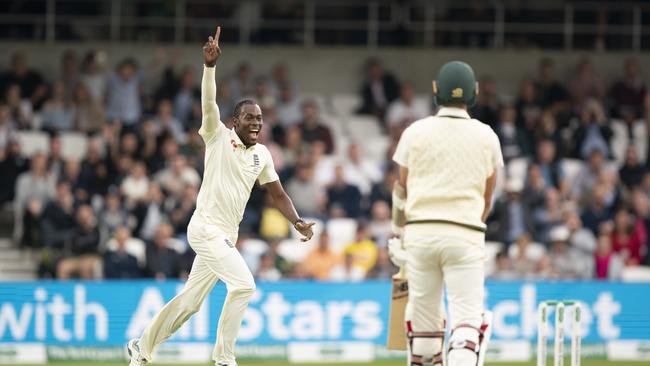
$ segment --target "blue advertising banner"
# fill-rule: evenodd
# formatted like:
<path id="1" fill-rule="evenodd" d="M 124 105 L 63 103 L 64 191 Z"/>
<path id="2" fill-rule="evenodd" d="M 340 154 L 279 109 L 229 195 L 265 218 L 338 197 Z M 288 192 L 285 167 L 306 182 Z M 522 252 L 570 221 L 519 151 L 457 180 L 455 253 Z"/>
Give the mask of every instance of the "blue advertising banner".
<path id="1" fill-rule="evenodd" d="M 108 282 L 0 282 L 0 343 L 25 342 L 53 345 L 110 346 L 123 345 L 128 339 L 138 336 L 158 310 L 182 288 L 183 283 L 146 281 Z M 386 339 L 390 284 L 386 282 L 367 282 L 342 284 L 307 282 L 279 282 L 275 283 L 260 283 L 248 309 L 238 340 L 239 345 L 273 345 L 291 342 L 361 341 L 384 344 Z M 494 313 L 493 338 L 499 340 L 533 340 L 536 335 L 536 309 L 539 301 L 549 299 L 570 299 L 579 301 L 583 311 L 582 334 L 585 343 L 599 343 L 615 340 L 650 340 L 650 284 L 632 284 L 597 282 L 488 282 L 487 287 L 487 305 Z M 226 287 L 218 284 L 200 310 L 173 338 L 171 342 L 213 342 Z"/>

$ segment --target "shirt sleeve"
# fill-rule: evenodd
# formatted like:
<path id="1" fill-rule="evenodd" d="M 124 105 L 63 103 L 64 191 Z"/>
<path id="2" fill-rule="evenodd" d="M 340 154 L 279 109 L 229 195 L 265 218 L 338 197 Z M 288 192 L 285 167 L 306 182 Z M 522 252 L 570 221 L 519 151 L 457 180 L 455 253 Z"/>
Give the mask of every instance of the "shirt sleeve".
<path id="1" fill-rule="evenodd" d="M 499 139 L 497 135 L 491 130 L 491 138 L 490 140 L 492 156 L 491 159 L 493 169 L 492 170 L 493 172 L 500 168 L 504 167 L 504 162 L 502 153 Z"/>
<path id="2" fill-rule="evenodd" d="M 275 170 L 274 164 L 271 155 L 267 150 L 267 161 L 262 170 L 258 178 L 260 185 L 263 185 L 279 180 L 279 176 Z"/>
<path id="3" fill-rule="evenodd" d="M 393 161 L 402 166 L 408 168 L 408 159 L 411 142 L 412 138 L 411 137 L 412 133 L 411 132 L 412 130 L 409 126 L 402 134 L 399 141 L 393 156 Z"/>
<path id="4" fill-rule="evenodd" d="M 216 90 L 215 67 L 210 67 L 204 66 L 201 88 L 202 122 L 201 126 L 198 132 L 203 138 L 206 144 L 219 134 L 223 132 L 226 128 L 220 120 L 220 112 L 216 102 Z"/>

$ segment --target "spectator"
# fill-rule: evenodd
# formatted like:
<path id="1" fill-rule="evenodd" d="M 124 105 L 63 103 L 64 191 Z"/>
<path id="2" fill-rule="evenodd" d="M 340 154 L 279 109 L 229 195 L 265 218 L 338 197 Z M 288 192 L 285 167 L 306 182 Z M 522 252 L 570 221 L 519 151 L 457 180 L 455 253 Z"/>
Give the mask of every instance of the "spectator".
<path id="1" fill-rule="evenodd" d="M 330 213 L 335 209 L 342 210 L 342 214 L 346 217 L 357 218 L 361 215 L 361 194 L 359 190 L 356 186 L 347 184 L 343 166 L 337 165 L 335 168 L 335 179 L 327 191 L 327 208 Z"/>
<path id="2" fill-rule="evenodd" d="M 252 71 L 251 66 L 247 63 L 243 62 L 238 65 L 237 72 L 237 76 L 231 80 L 228 87 L 231 97 L 230 103 L 228 104 L 233 104 L 246 97 L 252 96 L 254 93 L 254 88 L 252 77 Z"/>
<path id="3" fill-rule="evenodd" d="M 378 249 L 377 260 L 375 264 L 368 272 L 366 276 L 367 279 L 373 279 L 390 280 L 393 275 L 397 273 L 399 269 L 391 262 L 388 251 L 388 247 L 382 247 Z"/>
<path id="4" fill-rule="evenodd" d="M 621 117 L 623 110 L 630 110 L 635 118 L 641 115 L 644 98 L 646 94 L 646 87 L 641 76 L 638 62 L 631 58 L 624 61 L 624 72 L 623 77 L 615 82 L 609 91 L 610 105 L 613 107 L 611 112 L 613 117 Z"/>
<path id="5" fill-rule="evenodd" d="M 176 198 L 174 207 L 169 214 L 170 223 L 174 226 L 174 232 L 181 234 L 185 234 L 187 231 L 187 227 L 196 207 L 196 202 L 199 186 L 186 185 L 180 196 Z"/>
<path id="6" fill-rule="evenodd" d="M 154 177 L 154 180 L 168 193 L 177 198 L 182 196 L 184 190 L 187 185 L 197 188 L 201 185 L 201 178 L 195 169 L 188 165 L 186 157 L 182 155 L 178 155 L 173 158 L 171 166 L 158 172 Z"/>
<path id="7" fill-rule="evenodd" d="M 9 141 L 7 146 L 0 147 L 0 170 L 3 174 L 0 174 L 0 206 L 1 208 L 5 203 L 14 201 L 16 190 L 16 182 L 19 175 L 25 172 L 28 168 L 28 161 L 20 152 L 20 145 L 15 141 Z M 3 112 L 0 106 L 0 114 Z"/>
<path id="8" fill-rule="evenodd" d="M 581 168 L 574 179 L 571 189 L 571 196 L 580 203 L 587 203 L 579 200 L 586 200 L 590 195 L 591 191 L 597 183 L 602 172 L 606 170 L 604 153 L 600 150 L 594 149 L 589 155 L 587 164 L 581 166 Z"/>
<path id="9" fill-rule="evenodd" d="M 547 235 L 549 234 L 551 228 L 556 226 L 562 223 L 562 214 L 561 197 L 559 193 L 556 189 L 551 188 L 546 190 L 545 199 L 545 203 L 543 207 L 537 209 L 532 212 L 535 229 L 535 238 L 542 241 L 547 241 L 548 239 Z"/>
<path id="10" fill-rule="evenodd" d="M 611 216 L 611 213 L 606 203 L 607 188 L 602 185 L 596 185 L 593 190 L 590 196 L 589 205 L 583 213 L 581 217 L 583 223 L 586 228 L 591 230 L 596 235 L 601 224 L 609 220 Z"/>
<path id="11" fill-rule="evenodd" d="M 98 133 L 105 122 L 105 112 L 103 104 L 93 99 L 84 83 L 78 83 L 74 88 L 72 95 L 73 117 L 73 121 L 74 129 L 90 135 Z"/>
<path id="12" fill-rule="evenodd" d="M 524 129 L 528 135 L 528 139 L 531 140 L 533 136 L 533 132 L 536 128 L 537 123 L 542 113 L 542 109 L 536 87 L 534 82 L 530 80 L 526 80 L 522 85 L 521 91 L 515 106 L 518 126 Z"/>
<path id="13" fill-rule="evenodd" d="M 498 112 L 499 103 L 496 91 L 496 85 L 492 77 L 488 76 L 482 79 L 479 84 L 480 85 L 479 89 L 480 93 L 478 94 L 476 103 L 472 108 L 470 114 L 475 118 L 489 125 L 494 128 L 499 117 Z"/>
<path id="14" fill-rule="evenodd" d="M 347 158 L 344 164 L 344 173 L 347 179 L 347 182 L 357 187 L 362 195 L 366 196 L 370 194 L 373 184 L 379 183 L 382 179 L 382 173 L 380 168 L 376 162 L 366 156 L 368 154 L 363 154 L 361 148 L 358 143 L 353 142 L 349 144 Z"/>
<path id="15" fill-rule="evenodd" d="M 517 274 L 512 268 L 512 264 L 508 255 L 506 251 L 501 251 L 496 255 L 495 262 L 496 268 L 490 277 L 491 279 L 496 280 L 513 280 L 521 278 Z"/>
<path id="16" fill-rule="evenodd" d="M 49 148 L 48 165 L 52 173 L 58 178 L 64 176 L 64 170 L 66 162 L 63 156 L 62 148 L 63 148 L 61 139 L 57 132 L 54 134 L 50 135 Z"/>
<path id="17" fill-rule="evenodd" d="M 382 181 L 377 183 L 373 184 L 369 198 L 370 202 L 370 208 L 376 201 L 382 201 L 387 202 L 390 206 L 392 203 L 392 191 L 394 183 L 397 177 L 397 169 L 395 165 L 392 165 L 384 175 Z"/>
<path id="18" fill-rule="evenodd" d="M 380 61 L 376 58 L 372 58 L 366 62 L 366 78 L 362 86 L 361 92 L 362 106 L 357 112 L 363 114 L 371 114 L 377 116 L 380 120 L 384 120 L 384 115 L 389 104 L 399 97 L 399 84 L 395 77 L 385 71 Z"/>
<path id="19" fill-rule="evenodd" d="M 254 84 L 254 88 L 253 97 L 259 104 L 262 109 L 274 108 L 276 104 L 275 96 L 272 93 L 270 89 L 268 80 L 264 77 L 258 77 Z M 266 113 L 265 118 L 266 120 Z"/>
<path id="20" fill-rule="evenodd" d="M 612 250 L 612 245 L 611 238 L 605 234 L 598 237 L 598 244 L 594 255 L 595 267 L 595 278 L 601 280 L 621 280 L 624 263 L 620 255 Z"/>
<path id="21" fill-rule="evenodd" d="M 371 220 L 369 224 L 370 235 L 380 247 L 387 246 L 388 240 L 393 235 L 391 215 L 391 207 L 384 201 L 376 201 L 371 207 Z"/>
<path id="22" fill-rule="evenodd" d="M 575 248 L 580 250 L 589 255 L 593 253 L 597 245 L 595 236 L 593 232 L 583 226 L 580 217 L 576 210 L 569 209 L 564 212 L 564 225 L 569 229 L 570 235 L 569 244 Z"/>
<path id="23" fill-rule="evenodd" d="M 120 227 L 115 233 L 113 241 L 114 247 L 107 250 L 103 258 L 103 262 L 104 278 L 109 279 L 132 279 L 141 277 L 141 271 L 138 264 L 138 260 L 134 255 L 130 254 L 128 248 L 130 239 L 130 231 L 124 227 Z"/>
<path id="24" fill-rule="evenodd" d="M 147 275 L 158 280 L 162 280 L 180 277 L 181 267 L 180 256 L 175 250 L 171 248 L 172 244 L 172 237 L 173 231 L 172 226 L 166 223 L 162 223 L 156 230 L 152 242 L 147 244 L 146 259 L 146 266 L 145 271 Z"/>
<path id="25" fill-rule="evenodd" d="M 80 79 L 81 83 L 86 87 L 92 100 L 97 103 L 102 103 L 105 98 L 107 86 L 107 77 L 103 69 L 104 67 L 104 62 L 106 58 L 106 53 L 94 51 L 88 51 L 86 54 L 82 63 Z"/>
<path id="26" fill-rule="evenodd" d="M 531 248 L 533 245 L 531 236 L 527 233 L 523 233 L 518 236 L 513 244 L 515 247 L 512 253 L 514 253 L 510 259 L 510 266 L 508 269 L 515 272 L 517 278 L 522 279 L 530 279 L 535 277 L 540 258 L 535 254 Z"/>
<path id="27" fill-rule="evenodd" d="M 109 160 L 103 158 L 102 155 L 101 149 L 97 141 L 91 140 L 88 143 L 85 158 L 81 164 L 81 169 L 78 183 L 87 190 L 90 195 L 98 194 L 102 195 L 106 193 L 111 182 L 115 177 L 111 175 L 113 168 L 114 168 Z"/>
<path id="28" fill-rule="evenodd" d="M 105 243 L 115 232 L 118 228 L 123 227 L 127 228 L 133 224 L 131 216 L 122 203 L 122 199 L 117 189 L 113 189 L 104 196 L 104 203 L 99 215 L 98 216 L 98 224 L 101 235 L 101 243 Z"/>
<path id="29" fill-rule="evenodd" d="M 537 146 L 536 164 L 537 164 L 544 180 L 545 187 L 547 188 L 554 187 L 563 192 L 566 190 L 567 186 L 563 170 L 556 154 L 556 145 L 550 140 L 541 140 Z"/>
<path id="30" fill-rule="evenodd" d="M 44 103 L 42 115 L 43 121 L 43 127 L 45 130 L 54 132 L 71 130 L 74 126 L 74 112 L 69 100 L 66 99 L 65 90 L 65 85 L 60 81 L 53 83 L 52 92 L 52 97 Z"/>
<path id="31" fill-rule="evenodd" d="M 285 85 L 280 88 L 279 94 L 276 99 L 278 100 L 277 111 L 280 121 L 280 125 L 286 128 L 300 123 L 302 116 L 301 106 L 299 98 L 294 93 L 293 87 L 290 85 Z"/>
<path id="32" fill-rule="evenodd" d="M 281 279 L 282 275 L 278 269 L 274 267 L 275 261 L 275 255 L 272 251 L 268 251 L 262 255 L 260 267 L 257 272 L 255 277 L 260 280 L 265 281 L 277 281 Z"/>
<path id="33" fill-rule="evenodd" d="M 572 80 L 569 81 L 569 89 L 574 107 L 574 111 L 579 114 L 585 105 L 590 99 L 603 100 L 605 93 L 604 85 L 602 79 L 594 72 L 592 63 L 587 58 L 583 58 L 578 63 L 576 67 L 576 73 Z"/>
<path id="34" fill-rule="evenodd" d="M 613 134 L 612 141 L 612 153 L 615 160 L 621 165 L 625 158 L 625 153 L 628 147 L 636 149 L 640 162 L 642 163 L 646 162 L 647 154 L 649 145 L 648 142 L 648 129 L 645 121 L 641 119 L 637 119 L 633 111 L 628 109 L 621 109 L 620 112 L 621 119 L 613 120 L 612 125 Z"/>
<path id="35" fill-rule="evenodd" d="M 125 59 L 118 64 L 115 74 L 109 79 L 107 88 L 108 92 L 107 113 L 108 118 L 113 121 L 120 121 L 126 131 L 136 131 L 142 112 L 141 95 L 142 83 L 140 78 L 137 73 L 137 67 L 135 61 L 131 59 Z"/>
<path id="36" fill-rule="evenodd" d="M 625 186 L 629 190 L 640 185 L 646 172 L 646 170 L 639 161 L 637 151 L 634 147 L 629 147 L 626 151 L 626 155 L 625 160 L 623 166 L 619 169 L 619 174 L 621 181 Z"/>
<path id="37" fill-rule="evenodd" d="M 353 257 L 353 266 L 361 269 L 365 274 L 376 264 L 378 253 L 377 244 L 370 238 L 370 227 L 364 222 L 360 222 L 358 225 L 355 240 L 354 242 L 345 247 L 344 252 L 346 255 L 350 253 Z"/>
<path id="38" fill-rule="evenodd" d="M 645 244 L 647 236 L 646 228 L 642 221 L 635 221 L 626 209 L 619 209 L 614 216 L 614 226 L 611 235 L 611 241 L 613 250 L 621 256 L 626 266 L 633 266 L 641 264 L 646 249 Z"/>
<path id="39" fill-rule="evenodd" d="M 326 231 L 323 231 L 320 236 L 317 248 L 312 249 L 300 265 L 302 271 L 308 278 L 312 278 L 321 281 L 329 280 L 332 273 L 333 269 L 339 265 L 341 261 L 341 256 L 330 248 L 329 236 Z"/>
<path id="40" fill-rule="evenodd" d="M 196 76 L 193 67 L 186 67 L 181 71 L 179 89 L 176 93 L 173 99 L 173 116 L 181 122 L 184 130 L 187 130 L 191 127 L 196 127 L 200 122 L 200 99 L 200 91 L 196 83 Z"/>
<path id="41" fill-rule="evenodd" d="M 153 237 L 157 229 L 167 217 L 167 208 L 165 204 L 165 197 L 160 187 L 157 183 L 151 183 L 148 187 L 148 191 L 144 200 L 140 201 L 133 210 L 137 223 L 136 228 L 134 231 L 141 238 L 145 240 L 151 240 Z"/>
<path id="42" fill-rule="evenodd" d="M 284 63 L 277 63 L 273 68 L 271 73 L 270 88 L 272 94 L 276 100 L 281 99 L 281 95 L 284 89 L 288 87 L 291 91 L 295 89 L 294 83 L 290 80 L 288 66 Z"/>
<path id="43" fill-rule="evenodd" d="M 605 157 L 611 156 L 610 142 L 614 133 L 609 125 L 602 106 L 597 100 L 591 99 L 585 101 L 581 114 L 580 123 L 573 135 L 573 147 L 572 156 L 576 158 L 587 159 L 593 150 L 600 150 Z"/>
<path id="44" fill-rule="evenodd" d="M 49 200 L 55 196 L 56 176 L 47 168 L 47 157 L 40 153 L 33 156 L 30 163 L 30 170 L 19 175 L 16 181 L 14 206 L 15 218 L 14 237 L 19 239 L 22 235 L 22 229 L 23 215 L 29 201 L 33 201 L 38 202 L 37 205 L 44 206 Z"/>
<path id="45" fill-rule="evenodd" d="M 302 215 L 308 217 L 316 217 L 320 215 L 324 206 L 325 192 L 314 180 L 314 170 L 312 166 L 304 164 L 297 167 L 295 176 L 287 184 L 287 192 L 292 199 L 297 210 Z"/>
<path id="46" fill-rule="evenodd" d="M 172 102 L 168 99 L 163 99 L 158 104 L 157 114 L 154 120 L 157 135 L 167 134 L 175 139 L 178 144 L 183 144 L 187 139 L 182 122 L 175 117 L 173 113 L 173 107 Z"/>
<path id="47" fill-rule="evenodd" d="M 516 125 L 517 116 L 515 108 L 509 104 L 505 104 L 500 107 L 498 122 L 494 128 L 497 135 L 501 143 L 501 147 L 504 160 L 506 163 L 512 159 L 531 155 L 530 146 L 530 142 L 524 129 Z"/>
<path id="48" fill-rule="evenodd" d="M 76 211 L 76 226 L 72 238 L 70 252 L 71 256 L 67 256 L 58 263 L 57 268 L 57 278 L 65 280 L 73 278 L 76 274 L 80 279 L 92 279 L 97 277 L 96 273 L 101 259 L 99 255 L 99 231 L 97 227 L 97 221 L 91 207 L 87 205 L 82 205 Z"/>
<path id="49" fill-rule="evenodd" d="M 514 241 L 523 234 L 529 232 L 533 232 L 533 224 L 528 206 L 525 202 L 523 193 L 524 185 L 522 180 L 512 178 L 507 181 L 505 189 L 507 193 L 499 197 L 494 204 L 494 208 L 488 222 L 488 226 L 487 237 L 491 240 L 496 240 L 501 242 L 510 243 Z"/>
<path id="50" fill-rule="evenodd" d="M 565 106 L 569 99 L 568 93 L 565 87 L 556 79 L 554 62 L 550 59 L 546 58 L 541 60 L 539 67 L 539 77 L 536 81 L 537 94 L 539 95 L 541 105 L 546 108 L 550 108 L 555 111 L 559 111 L 565 108 Z"/>
<path id="51" fill-rule="evenodd" d="M 60 74 L 56 82 L 62 83 L 64 91 L 64 100 L 68 103 L 71 101 L 74 89 L 79 80 L 79 67 L 78 58 L 76 53 L 73 49 L 68 49 L 63 52 L 60 67 Z"/>
<path id="52" fill-rule="evenodd" d="M 12 140 L 15 136 L 17 127 L 16 123 L 10 115 L 8 107 L 4 104 L 0 104 L 0 150 L 4 150 L 8 145 L 10 140 Z"/>
<path id="53" fill-rule="evenodd" d="M 415 97 L 415 92 L 412 84 L 408 82 L 403 82 L 400 88 L 400 94 L 399 98 L 391 102 L 387 109 L 386 120 L 392 135 L 395 136 L 399 135 L 398 131 L 401 131 L 414 121 L 424 118 L 430 114 L 430 107 L 428 103 L 419 101 Z"/>
<path id="54" fill-rule="evenodd" d="M 562 226 L 558 226 L 551 230 L 549 234 L 550 248 L 550 258 L 554 276 L 560 279 L 582 279 L 591 278 L 593 271 L 593 257 L 585 255 L 575 248 L 570 245 L 568 241 L 570 233 L 566 227 Z"/>
<path id="55" fill-rule="evenodd" d="M 70 184 L 66 181 L 60 181 L 56 187 L 56 197 L 46 205 L 41 217 L 41 228 L 42 245 L 48 248 L 65 249 L 70 245 L 75 228 L 75 219 L 74 215 L 75 207 L 75 203 Z"/>
<path id="56" fill-rule="evenodd" d="M 325 154 L 332 154 L 334 151 L 334 142 L 329 128 L 320 123 L 318 119 L 318 114 L 317 105 L 314 101 L 308 100 L 302 104 L 302 121 L 299 126 L 302 134 L 303 142 L 310 143 L 317 141 L 324 143 L 325 147 Z"/>
<path id="57" fill-rule="evenodd" d="M 18 129 L 32 129 L 37 127 L 33 118 L 33 107 L 31 102 L 27 99 L 21 97 L 21 90 L 19 84 L 13 84 L 8 87 L 5 93 L 4 101 L 5 101 L 9 111 L 9 117 L 16 122 Z"/>
<path id="58" fill-rule="evenodd" d="M 133 166 L 131 173 L 125 177 L 120 186 L 122 195 L 125 197 L 128 207 L 134 207 L 139 201 L 144 200 L 149 189 L 149 181 L 144 163 L 137 161 Z"/>
<path id="59" fill-rule="evenodd" d="M 25 55 L 18 52 L 12 55 L 11 62 L 11 68 L 0 76 L 0 92 L 3 97 L 7 98 L 9 88 L 13 85 L 17 85 L 20 91 L 18 97 L 27 101 L 34 106 L 35 111 L 40 109 L 47 95 L 47 86 L 44 79 L 40 73 L 36 71 L 28 69 Z"/>

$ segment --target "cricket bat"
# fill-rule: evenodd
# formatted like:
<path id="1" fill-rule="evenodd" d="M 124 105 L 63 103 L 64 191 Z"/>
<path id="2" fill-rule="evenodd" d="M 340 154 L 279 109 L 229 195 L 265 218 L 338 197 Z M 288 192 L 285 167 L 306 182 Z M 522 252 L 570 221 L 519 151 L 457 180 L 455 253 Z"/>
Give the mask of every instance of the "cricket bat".
<path id="1" fill-rule="evenodd" d="M 408 299 L 408 284 L 404 268 L 400 268 L 400 271 L 392 277 L 391 299 L 388 328 L 387 349 L 392 350 L 406 350 L 405 310 Z"/>

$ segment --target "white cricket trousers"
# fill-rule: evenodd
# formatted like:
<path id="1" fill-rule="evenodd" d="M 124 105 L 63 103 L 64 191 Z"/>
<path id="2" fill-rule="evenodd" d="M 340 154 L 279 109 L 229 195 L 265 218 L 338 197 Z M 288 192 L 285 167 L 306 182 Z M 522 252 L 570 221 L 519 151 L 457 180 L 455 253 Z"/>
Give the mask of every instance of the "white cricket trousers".
<path id="1" fill-rule="evenodd" d="M 410 321 L 413 332 L 430 332 L 445 331 L 445 311 L 442 300 L 444 286 L 446 290 L 452 331 L 460 324 L 466 324 L 479 329 L 482 323 L 482 314 L 484 310 L 484 247 L 480 244 L 453 237 L 415 237 L 407 235 L 404 241 L 407 256 L 406 273 L 409 285 L 409 297 L 405 313 L 405 320 Z M 466 362 L 453 362 L 452 358 L 468 358 L 460 352 L 456 357 L 450 356 L 448 364 L 452 366 L 464 364 Z M 464 339 L 468 328 L 459 328 L 459 334 L 452 334 L 452 342 L 460 336 Z M 473 363 L 477 362 L 474 356 Z"/>
<path id="2" fill-rule="evenodd" d="M 234 240 L 226 237 L 221 230 L 211 225 L 206 225 L 193 218 L 188 227 L 188 240 L 191 247 L 197 254 L 187 281 L 181 292 L 163 307 L 144 331 L 139 341 L 140 350 L 143 357 L 150 362 L 155 348 L 166 340 L 174 333 L 194 314 L 199 310 L 205 298 L 210 292 L 219 279 L 226 283 L 227 293 L 217 328 L 216 342 L 213 352 L 213 359 L 216 363 L 233 364 L 235 360 L 234 350 L 236 338 L 250 298 L 255 290 L 254 278 L 241 255 L 234 246 Z"/>

